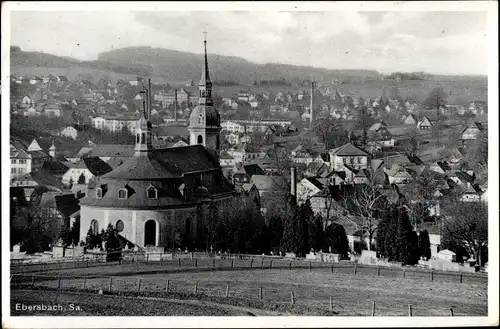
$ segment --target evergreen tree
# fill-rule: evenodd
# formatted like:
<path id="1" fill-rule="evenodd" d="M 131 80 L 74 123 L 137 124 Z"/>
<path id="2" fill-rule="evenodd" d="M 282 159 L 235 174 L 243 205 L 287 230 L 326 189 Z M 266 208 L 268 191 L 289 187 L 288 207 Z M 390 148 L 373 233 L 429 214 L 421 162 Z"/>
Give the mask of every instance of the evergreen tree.
<path id="1" fill-rule="evenodd" d="M 283 234 L 281 239 L 280 248 L 281 252 L 296 252 L 298 243 L 295 233 L 295 224 L 298 208 L 296 205 L 293 205 L 289 211 L 287 211 L 285 217 L 283 221 Z"/>
<path id="2" fill-rule="evenodd" d="M 335 223 L 331 223 L 326 229 L 325 232 L 325 240 L 327 249 L 333 253 L 339 254 L 346 258 L 348 254 L 349 249 L 349 245 L 347 237 L 346 232 L 343 226 Z"/>
<path id="3" fill-rule="evenodd" d="M 313 250 L 318 251 L 324 249 L 325 244 L 324 237 L 324 222 L 323 218 L 320 214 L 311 218 L 310 222 L 308 223 L 309 231 L 309 245 Z"/>
<path id="4" fill-rule="evenodd" d="M 297 249 L 295 252 L 297 256 L 303 257 L 310 252 L 309 239 L 309 231 L 308 224 L 314 216 L 309 199 L 305 203 L 300 206 L 296 219 L 295 224 L 295 234 L 297 238 Z"/>
<path id="5" fill-rule="evenodd" d="M 429 234 L 427 230 L 425 230 L 420 232 L 419 237 L 419 249 L 420 255 L 424 257 L 427 260 L 431 258 L 431 252 Z"/>
<path id="6" fill-rule="evenodd" d="M 411 231 L 409 235 L 409 240 L 408 238 L 409 246 L 409 264 L 413 264 L 411 265 L 417 264 L 421 254 L 420 253 L 418 236 L 416 231 Z"/>
<path id="7" fill-rule="evenodd" d="M 412 226 L 407 212 L 403 209 L 402 211 L 399 211 L 398 228 L 397 245 L 398 257 L 398 261 L 402 262 L 405 265 L 410 263 L 410 235 L 412 231 Z"/>
<path id="8" fill-rule="evenodd" d="M 278 215 L 274 215 L 270 218 L 269 222 L 268 231 L 268 237 L 269 241 L 270 249 L 274 251 L 280 248 L 281 239 L 283 235 L 283 225 L 281 217 Z"/>

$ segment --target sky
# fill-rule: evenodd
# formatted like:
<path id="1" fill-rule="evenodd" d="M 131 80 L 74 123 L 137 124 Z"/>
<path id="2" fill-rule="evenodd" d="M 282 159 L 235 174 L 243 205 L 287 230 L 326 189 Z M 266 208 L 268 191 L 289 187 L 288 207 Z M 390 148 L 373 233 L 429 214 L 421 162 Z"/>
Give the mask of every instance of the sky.
<path id="1" fill-rule="evenodd" d="M 208 53 L 242 57 L 256 63 L 276 63 L 304 65 L 334 69 L 372 69 L 384 73 L 400 71 L 408 72 L 419 71 L 440 74 L 488 74 L 487 12 L 477 12 L 358 11 L 292 11 L 288 12 L 268 11 L 114 11 L 11 11 L 11 44 L 16 45 L 27 51 L 40 51 L 61 56 L 69 56 L 82 60 L 94 60 L 102 52 L 130 46 L 149 46 L 198 53 L 202 52 L 203 31 L 207 31 Z"/>

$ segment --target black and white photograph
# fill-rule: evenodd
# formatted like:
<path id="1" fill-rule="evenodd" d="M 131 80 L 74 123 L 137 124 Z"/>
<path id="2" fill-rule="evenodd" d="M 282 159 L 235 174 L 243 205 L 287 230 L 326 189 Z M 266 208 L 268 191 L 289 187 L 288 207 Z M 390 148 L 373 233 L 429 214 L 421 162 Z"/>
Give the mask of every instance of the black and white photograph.
<path id="1" fill-rule="evenodd" d="M 2 2 L 2 287 L 2 321 L 6 327 L 29 328 L 86 327 L 278 326 L 429 325 L 439 326 L 498 325 L 498 3 L 493 1 L 450 2 L 113 2 L 6 2 Z"/>

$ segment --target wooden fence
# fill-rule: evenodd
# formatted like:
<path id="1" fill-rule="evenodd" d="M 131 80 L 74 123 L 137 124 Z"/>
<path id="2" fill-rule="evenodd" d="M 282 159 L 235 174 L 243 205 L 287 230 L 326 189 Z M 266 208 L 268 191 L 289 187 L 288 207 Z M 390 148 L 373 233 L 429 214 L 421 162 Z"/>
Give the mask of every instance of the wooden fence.
<path id="1" fill-rule="evenodd" d="M 70 269 L 109 266 L 113 266 L 113 274 L 124 272 L 156 273 L 186 271 L 243 270 L 276 269 L 319 271 L 328 271 L 332 273 L 346 273 L 354 275 L 364 275 L 390 277 L 399 277 L 420 280 L 465 283 L 487 283 L 489 277 L 482 273 L 449 272 L 405 267 L 388 267 L 364 265 L 350 262 L 330 263 L 302 260 L 245 255 L 222 259 L 214 258 L 173 258 L 164 259 L 162 254 L 135 254 L 130 257 L 125 257 L 121 260 L 107 262 L 105 258 L 98 258 L 88 259 L 27 264 L 11 264 L 11 274 L 18 274 L 35 273 Z"/>

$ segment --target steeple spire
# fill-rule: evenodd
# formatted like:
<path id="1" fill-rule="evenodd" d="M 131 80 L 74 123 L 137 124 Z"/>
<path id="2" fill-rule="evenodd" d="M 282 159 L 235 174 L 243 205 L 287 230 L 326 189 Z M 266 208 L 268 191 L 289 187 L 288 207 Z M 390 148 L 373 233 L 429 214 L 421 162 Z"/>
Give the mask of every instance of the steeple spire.
<path id="1" fill-rule="evenodd" d="M 209 74 L 208 62 L 207 51 L 206 44 L 207 46 L 206 35 L 207 32 L 204 32 L 205 36 L 204 43 L 204 66 L 202 72 L 201 78 L 198 86 L 199 88 L 199 105 L 213 105 L 211 95 L 212 89 L 212 85 Z"/>

